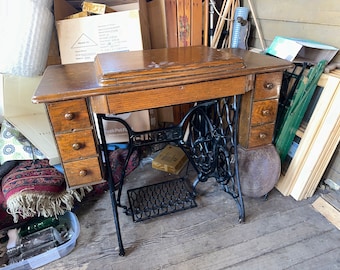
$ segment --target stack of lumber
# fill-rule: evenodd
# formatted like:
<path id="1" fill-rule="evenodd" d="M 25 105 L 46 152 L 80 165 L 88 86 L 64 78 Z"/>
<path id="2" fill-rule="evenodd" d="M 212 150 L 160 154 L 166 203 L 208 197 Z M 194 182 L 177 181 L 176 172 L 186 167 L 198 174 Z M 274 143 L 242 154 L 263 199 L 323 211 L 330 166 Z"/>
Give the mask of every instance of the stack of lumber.
<path id="1" fill-rule="evenodd" d="M 329 74 L 323 74 L 317 84 L 324 88 L 302 137 L 298 147 L 285 175 L 281 175 L 276 187 L 285 196 L 291 195 L 294 199 L 299 200 L 305 199 L 313 195 L 326 169 L 339 142 L 340 138 L 340 76 Z"/>

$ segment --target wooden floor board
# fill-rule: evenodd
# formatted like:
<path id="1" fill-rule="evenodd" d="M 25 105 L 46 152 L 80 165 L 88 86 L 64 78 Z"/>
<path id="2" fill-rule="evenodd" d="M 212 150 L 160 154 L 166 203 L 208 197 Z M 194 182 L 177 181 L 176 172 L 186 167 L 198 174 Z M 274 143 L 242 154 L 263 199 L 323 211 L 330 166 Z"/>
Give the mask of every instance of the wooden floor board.
<path id="1" fill-rule="evenodd" d="M 300 269 L 297 265 L 309 265 L 309 269 L 313 269 L 311 262 L 316 256 L 326 264 L 325 257 L 329 252 L 331 253 L 338 249 L 338 244 L 334 241 L 324 241 L 327 237 L 331 236 L 334 232 L 326 232 L 319 235 L 306 238 L 302 240 L 298 239 L 290 245 L 284 245 L 283 247 L 277 246 L 277 248 L 267 252 L 260 253 L 260 255 L 232 266 L 231 269 L 265 269 L 289 269 Z"/>
<path id="2" fill-rule="evenodd" d="M 81 232 L 74 250 L 67 256 L 40 268 L 44 270 L 55 269 L 97 270 L 95 269 L 133 269 L 140 270 L 161 269 L 165 270 L 205 269 L 209 270 L 228 269 L 325 269 L 335 269 L 339 265 L 340 235 L 338 230 L 321 215 L 315 211 L 311 205 L 316 197 L 298 202 L 291 198 L 282 196 L 278 191 L 274 190 L 269 194 L 268 199 L 244 197 L 246 216 L 246 223 L 238 224 L 238 211 L 235 203 L 231 196 L 220 190 L 215 181 L 211 179 L 204 183 L 200 183 L 198 187 L 199 194 L 196 208 L 142 222 L 134 223 L 130 217 L 120 213 L 120 217 L 123 239 L 126 250 L 126 257 L 118 256 L 117 240 L 113 222 L 112 210 L 108 193 L 82 203 L 74 210 L 81 224 Z M 136 185 L 137 181 L 142 186 L 156 176 L 163 178 L 170 175 L 144 167 L 136 169 L 128 178 L 127 187 Z M 327 260 L 324 264 L 327 268 L 313 267 L 322 265 L 316 258 Z M 127 199 L 125 194 L 121 202 Z"/>

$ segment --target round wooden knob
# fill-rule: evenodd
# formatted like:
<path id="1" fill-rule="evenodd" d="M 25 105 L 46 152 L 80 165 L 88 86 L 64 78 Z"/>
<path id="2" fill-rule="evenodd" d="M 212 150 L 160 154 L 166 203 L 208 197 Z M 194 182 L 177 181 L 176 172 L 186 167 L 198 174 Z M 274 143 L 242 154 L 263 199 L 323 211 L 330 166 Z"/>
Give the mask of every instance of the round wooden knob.
<path id="1" fill-rule="evenodd" d="M 74 150 L 78 150 L 81 149 L 81 144 L 79 143 L 74 143 L 72 146 L 72 147 Z"/>
<path id="2" fill-rule="evenodd" d="M 263 116 L 268 116 L 270 113 L 270 111 L 268 110 L 263 110 L 262 113 Z"/>
<path id="3" fill-rule="evenodd" d="M 83 177 L 87 175 L 87 170 L 80 170 L 79 172 L 79 176 Z"/>
<path id="4" fill-rule="evenodd" d="M 65 113 L 64 118 L 67 120 L 72 120 L 74 118 L 74 114 L 72 113 Z"/>
<path id="5" fill-rule="evenodd" d="M 260 133 L 259 137 L 261 138 L 259 139 L 264 139 L 268 136 L 267 135 L 266 133 Z"/>
<path id="6" fill-rule="evenodd" d="M 271 83 L 265 82 L 264 84 L 264 88 L 268 90 L 269 90 L 273 89 L 274 85 L 275 84 Z"/>
<path id="7" fill-rule="evenodd" d="M 259 135 L 260 139 L 264 139 L 268 136 L 264 133 L 260 133 Z"/>

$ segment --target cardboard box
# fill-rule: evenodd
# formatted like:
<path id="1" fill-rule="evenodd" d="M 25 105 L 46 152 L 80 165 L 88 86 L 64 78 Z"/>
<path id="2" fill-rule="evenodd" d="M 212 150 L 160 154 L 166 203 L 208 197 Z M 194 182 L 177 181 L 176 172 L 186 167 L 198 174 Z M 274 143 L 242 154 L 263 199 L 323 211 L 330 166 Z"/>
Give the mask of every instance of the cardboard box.
<path id="1" fill-rule="evenodd" d="M 307 62 L 315 64 L 323 60 L 330 62 L 337 53 L 339 49 L 328 45 L 313 41 L 286 37 L 276 36 L 270 46 L 266 51 L 266 53 L 289 61 L 296 62 Z"/>
<path id="2" fill-rule="evenodd" d="M 65 19 L 67 16 L 80 12 L 64 0 L 54 0 L 54 11 L 59 44 L 60 55 L 62 64 L 66 64 L 86 62 L 92 62 L 97 54 L 107 52 L 142 50 L 151 48 L 150 41 L 149 27 L 145 0 L 135 1 L 128 4 L 122 4 L 117 1 L 117 5 L 111 6 L 116 12 L 79 18 Z"/>
<path id="3" fill-rule="evenodd" d="M 143 131 L 150 130 L 152 126 L 150 119 L 151 117 L 148 110 L 144 110 L 140 111 L 115 115 L 128 123 L 131 128 L 135 131 Z M 104 121 L 103 124 L 105 132 L 106 140 L 107 143 L 125 143 L 129 140 L 127 131 L 124 125 L 118 122 L 112 121 Z"/>

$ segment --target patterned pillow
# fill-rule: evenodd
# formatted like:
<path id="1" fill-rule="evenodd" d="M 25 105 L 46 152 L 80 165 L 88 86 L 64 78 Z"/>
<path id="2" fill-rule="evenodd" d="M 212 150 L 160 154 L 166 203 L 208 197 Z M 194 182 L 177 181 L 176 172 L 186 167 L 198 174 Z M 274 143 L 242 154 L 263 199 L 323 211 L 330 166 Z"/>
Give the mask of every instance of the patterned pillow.
<path id="1" fill-rule="evenodd" d="M 5 119 L 1 125 L 0 140 L 0 164 L 2 164 L 6 161 L 13 160 L 22 160 L 39 159 L 43 159 L 44 155 L 35 147 L 12 125 L 7 121 Z"/>

